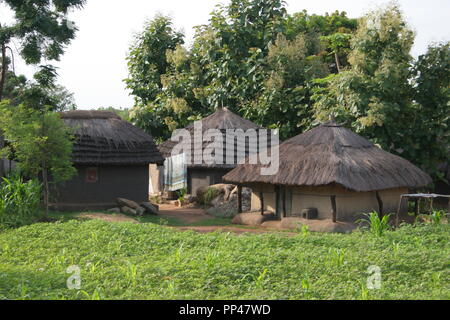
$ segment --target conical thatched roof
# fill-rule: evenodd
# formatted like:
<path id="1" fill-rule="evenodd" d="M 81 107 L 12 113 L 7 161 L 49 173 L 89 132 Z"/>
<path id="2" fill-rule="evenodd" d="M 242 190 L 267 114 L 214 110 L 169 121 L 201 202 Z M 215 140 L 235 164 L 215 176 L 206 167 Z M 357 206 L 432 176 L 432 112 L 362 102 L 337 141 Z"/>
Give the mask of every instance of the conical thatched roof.
<path id="1" fill-rule="evenodd" d="M 360 192 L 364 192 L 404 187 L 413 188 L 424 187 L 432 182 L 431 178 L 421 170 L 406 160 L 383 150 L 364 138 L 333 122 L 328 122 L 289 140 L 280 145 L 280 162 L 279 171 L 276 175 L 268 176 L 261 176 L 261 165 L 241 165 L 226 175 L 223 180 L 236 183 L 255 183 L 255 182 L 294 186 L 322 186 L 332 184 L 339 184 L 348 189 Z"/>
<path id="2" fill-rule="evenodd" d="M 96 165 L 137 165 L 153 163 L 162 163 L 164 160 L 157 148 L 151 136 L 130 123 L 123 120 L 115 113 L 107 111 L 91 111 L 77 110 L 61 113 L 61 117 L 66 124 L 74 130 L 74 134 L 76 139 L 73 150 L 73 160 L 75 164 Z"/>
<path id="3" fill-rule="evenodd" d="M 219 110 L 207 117 L 201 120 L 203 133 L 210 129 L 217 129 L 222 132 L 224 144 L 227 140 L 226 129 L 241 129 L 245 131 L 249 129 L 254 129 L 257 131 L 262 128 L 250 121 L 245 119 L 225 108 L 220 108 Z M 178 143 L 173 141 L 170 139 L 159 145 L 159 149 L 163 156 L 167 158 L 171 156 L 172 150 Z M 218 164 L 208 164 L 204 163 L 201 165 L 189 165 L 189 167 L 216 168 L 234 168 L 236 165 Z M 193 151 L 194 129 L 194 123 L 185 128 L 191 134 L 192 144 L 192 149 Z M 202 151 L 212 142 L 204 142 Z M 237 138 L 233 147 L 236 152 L 238 143 Z M 226 153 L 224 152 L 223 156 L 226 157 Z"/>

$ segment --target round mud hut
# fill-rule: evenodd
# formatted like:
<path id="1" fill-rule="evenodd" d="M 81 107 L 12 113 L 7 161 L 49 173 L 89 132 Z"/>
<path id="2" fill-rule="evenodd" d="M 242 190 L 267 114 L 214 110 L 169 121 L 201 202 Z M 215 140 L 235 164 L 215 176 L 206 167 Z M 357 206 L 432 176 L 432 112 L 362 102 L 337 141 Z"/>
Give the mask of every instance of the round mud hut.
<path id="1" fill-rule="evenodd" d="M 223 176 L 231 170 L 235 168 L 238 160 L 237 155 L 238 148 L 244 148 L 247 156 L 253 153 L 257 153 L 259 142 L 259 138 L 261 127 L 248 120 L 244 119 L 226 108 L 220 108 L 214 113 L 200 121 L 202 126 L 202 134 L 204 135 L 211 129 L 219 130 L 222 134 L 223 150 L 221 163 L 213 162 L 187 163 L 187 190 L 189 194 L 196 195 L 199 188 L 213 185 L 223 183 Z M 192 124 L 185 128 L 192 138 L 191 141 L 191 150 L 194 150 L 192 156 L 194 159 L 194 153 L 203 153 L 212 142 L 203 140 L 201 150 L 194 149 L 194 137 L 195 125 Z M 175 155 L 171 152 L 178 143 L 170 139 L 159 145 L 159 150 L 166 159 Z M 239 132 L 247 133 L 251 131 L 255 134 L 258 140 L 257 144 L 251 144 L 249 136 L 246 136 L 243 140 L 230 135 L 229 130 L 243 130 Z M 234 159 L 230 165 L 229 161 L 230 157 Z"/>
<path id="2" fill-rule="evenodd" d="M 124 198 L 139 202 L 148 201 L 149 193 L 149 163 L 162 164 L 164 160 L 151 136 L 128 122 L 121 119 L 117 114 L 107 111 L 86 111 L 78 110 L 61 113 L 61 117 L 67 126 L 71 127 L 75 138 L 72 157 L 74 165 L 77 170 L 76 176 L 71 180 L 59 185 L 56 191 L 57 197 L 52 206 L 59 210 L 83 210 L 108 209 L 115 206 L 116 198 Z"/>
<path id="3" fill-rule="evenodd" d="M 254 192 L 252 198 L 252 211 L 273 212 L 280 218 L 293 217 L 320 219 L 333 219 L 333 222 L 340 221 L 351 222 L 361 218 L 361 214 L 376 211 L 382 214 L 397 212 L 400 202 L 400 195 L 407 193 L 409 189 L 415 189 L 427 186 L 433 181 L 428 175 L 405 159 L 382 150 L 371 142 L 334 122 L 328 122 L 286 141 L 280 145 L 279 173 L 268 176 L 261 175 L 261 165 L 240 165 L 224 177 L 225 181 L 251 187 Z"/>

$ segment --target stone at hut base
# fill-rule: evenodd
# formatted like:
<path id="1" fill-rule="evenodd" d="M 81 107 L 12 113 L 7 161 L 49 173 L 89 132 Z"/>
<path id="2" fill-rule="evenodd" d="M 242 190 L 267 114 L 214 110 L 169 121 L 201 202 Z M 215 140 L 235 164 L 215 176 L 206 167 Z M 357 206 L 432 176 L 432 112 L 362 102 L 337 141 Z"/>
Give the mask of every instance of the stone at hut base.
<path id="1" fill-rule="evenodd" d="M 135 215 L 137 214 L 136 210 L 133 209 L 125 206 L 121 208 L 121 212 L 125 214 Z"/>
<path id="2" fill-rule="evenodd" d="M 275 215 L 272 213 L 266 213 L 262 216 L 260 212 L 253 212 L 251 213 L 245 213 L 236 215 L 232 221 L 232 224 L 234 224 L 252 226 L 259 226 L 264 223 L 264 222 L 269 221 L 276 219 Z"/>
<path id="3" fill-rule="evenodd" d="M 143 207 L 139 207 L 139 208 L 135 210 L 137 215 L 139 216 L 143 216 L 145 212 L 145 209 Z"/>
<path id="4" fill-rule="evenodd" d="M 107 210 L 108 213 L 115 214 L 119 214 L 121 213 L 121 209 L 119 208 L 114 208 Z"/>
<path id="5" fill-rule="evenodd" d="M 135 210 L 139 208 L 140 207 L 139 204 L 134 201 L 127 199 L 121 198 L 117 198 L 116 200 L 119 205 L 119 206 L 124 207 L 128 207 Z"/>
<path id="6" fill-rule="evenodd" d="M 158 215 L 159 213 L 159 206 L 153 204 L 149 202 L 143 202 L 142 204 L 141 202 L 141 207 L 145 209 L 145 213 L 149 214 Z"/>

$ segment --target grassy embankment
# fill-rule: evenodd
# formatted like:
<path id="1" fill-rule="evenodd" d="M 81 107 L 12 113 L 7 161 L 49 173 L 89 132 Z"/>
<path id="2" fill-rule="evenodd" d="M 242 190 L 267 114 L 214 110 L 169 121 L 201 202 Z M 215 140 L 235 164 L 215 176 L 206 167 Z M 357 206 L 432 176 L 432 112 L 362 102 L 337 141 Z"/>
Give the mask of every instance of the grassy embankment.
<path id="1" fill-rule="evenodd" d="M 305 229 L 293 238 L 283 233 L 257 235 L 253 234 L 239 235 L 224 233 L 200 234 L 192 232 L 182 232 L 152 223 L 137 224 L 71 220 L 64 222 L 49 224 L 37 224 L 0 233 L 0 299 L 261 299 L 450 299 L 450 224 L 407 226 L 395 231 L 389 231 L 378 237 L 369 233 L 357 232 L 349 235 L 308 233 Z M 80 290 L 68 290 L 66 282 L 70 274 L 66 273 L 68 266 L 79 265 L 82 281 Z M 381 268 L 381 290 L 371 290 L 367 289 L 368 268 L 375 265 Z"/>

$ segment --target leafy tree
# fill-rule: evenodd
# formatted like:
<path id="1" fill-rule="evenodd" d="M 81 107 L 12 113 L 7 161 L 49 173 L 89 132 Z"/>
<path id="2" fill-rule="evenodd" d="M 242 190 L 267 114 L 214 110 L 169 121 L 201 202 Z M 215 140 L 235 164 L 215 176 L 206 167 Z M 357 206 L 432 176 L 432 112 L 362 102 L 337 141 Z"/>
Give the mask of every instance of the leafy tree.
<path id="1" fill-rule="evenodd" d="M 209 24 L 197 27 L 193 44 L 189 50 L 182 46 L 182 40 L 176 43 L 167 41 L 178 37 L 168 37 L 167 33 L 145 32 L 152 39 L 132 47 L 129 57 L 130 78 L 126 81 L 136 99 L 136 105 L 130 114 L 133 123 L 149 131 L 158 139 L 167 139 L 173 130 L 209 114 L 219 107 L 225 106 L 263 126 L 281 129 L 282 137 L 286 138 L 303 130 L 311 124 L 311 80 L 325 76 L 335 69 L 335 53 L 345 68 L 347 61 L 347 43 L 340 38 L 331 44 L 320 37 L 342 33 L 344 38 L 356 29 L 356 20 L 348 18 L 345 13 L 336 12 L 327 16 L 308 15 L 306 11 L 291 16 L 286 13 L 284 1 L 254 0 L 232 0 L 226 5 L 219 6 L 211 14 Z M 172 43 L 164 55 L 159 52 L 157 56 L 150 55 L 152 43 Z M 161 65 L 160 70 L 150 65 Z M 146 56 L 147 60 L 136 57 Z M 150 25 L 158 24 L 155 20 Z"/>
<path id="2" fill-rule="evenodd" d="M 110 111 L 115 113 L 123 119 L 123 120 L 128 121 L 130 120 L 129 115 L 129 109 L 123 108 L 106 107 L 101 107 L 97 109 L 99 110 L 106 111 Z"/>
<path id="3" fill-rule="evenodd" d="M 251 102 L 261 89 L 264 78 L 265 65 L 269 47 L 276 39 L 278 34 L 283 32 L 283 25 L 286 12 L 284 1 L 262 0 L 232 0 L 229 5 L 220 7 L 211 14 L 209 25 L 198 28 L 192 51 L 197 68 L 202 74 L 198 76 L 203 85 L 197 89 L 201 97 L 206 97 L 207 105 L 213 108 L 226 106 L 237 113 L 242 106 Z"/>
<path id="4" fill-rule="evenodd" d="M 54 111 L 64 111 L 77 109 L 77 107 L 73 93 L 69 92 L 65 87 L 55 84 L 51 84 L 50 87 L 44 87 L 36 82 L 34 81 L 30 81 L 23 75 L 16 76 L 13 72 L 9 72 L 6 81 L 4 92 L 4 99 L 9 100 L 12 105 L 18 105 L 23 104 L 35 109 L 39 109 L 46 105 L 50 107 Z"/>
<path id="5" fill-rule="evenodd" d="M 184 43 L 183 36 L 181 32 L 174 30 L 171 18 L 161 15 L 157 15 L 154 19 L 145 23 L 144 31 L 135 36 L 134 44 L 131 47 L 127 58 L 129 71 L 129 75 L 125 82 L 135 99 L 137 105 L 145 105 L 155 100 L 162 88 L 161 75 L 165 74 L 169 64 L 166 58 L 166 51 L 175 49 L 177 45 Z"/>
<path id="6" fill-rule="evenodd" d="M 336 11 L 330 14 L 320 15 L 313 14 L 309 15 L 305 10 L 289 16 L 286 21 L 286 29 L 285 33 L 287 38 L 291 40 L 301 33 L 320 36 L 323 41 L 321 54 L 329 65 L 330 70 L 335 73 L 348 66 L 348 56 L 350 52 L 350 41 L 357 29 L 357 19 L 348 18 L 345 11 L 340 12 Z"/>
<path id="7" fill-rule="evenodd" d="M 311 94 L 310 82 L 314 79 L 324 77 L 330 72 L 327 65 L 319 55 L 320 49 L 320 38 L 314 34 L 300 34 L 292 41 L 287 40 L 284 35 L 279 34 L 277 40 L 270 46 L 267 61 L 268 66 L 266 79 L 262 80 L 263 86 L 258 96 L 248 108 L 248 115 L 265 126 L 280 129 L 280 136 L 284 139 L 291 137 L 306 130 L 311 123 L 312 111 L 310 98 Z"/>
<path id="8" fill-rule="evenodd" d="M 49 199 L 50 190 L 49 185 L 50 181 L 54 184 L 68 180 L 74 175 L 76 171 L 72 164 L 71 157 L 73 144 L 70 129 L 66 126 L 57 113 L 39 110 L 35 110 L 24 105 L 12 106 L 6 100 L 0 103 L 0 124 L 4 133 L 5 139 L 9 142 L 7 147 L 2 150 L 2 153 L 17 160 L 19 169 L 25 174 L 31 177 L 38 178 L 42 178 L 44 189 L 44 193 L 43 197 L 46 214 L 48 213 Z"/>
<path id="9" fill-rule="evenodd" d="M 313 98 L 315 102 L 315 117 L 320 120 L 328 120 L 331 116 L 352 127 L 355 131 L 372 140 L 386 150 L 406 158 L 426 169 L 431 173 L 435 173 L 429 161 L 433 162 L 442 155 L 442 147 L 438 144 L 444 142 L 448 133 L 448 52 L 443 48 L 430 49 L 428 54 L 420 58 L 415 67 L 416 79 L 412 78 L 412 65 L 414 61 L 409 54 L 414 41 L 414 33 L 408 27 L 397 5 L 394 3 L 381 10 L 372 12 L 361 19 L 358 31 L 352 41 L 352 51 L 349 57 L 350 69 L 315 81 L 317 85 Z M 415 88 L 411 85 L 415 82 Z"/>
<path id="10" fill-rule="evenodd" d="M 81 8 L 84 4 L 86 0 L 54 0 L 32 1 L 2 0 L 0 3 L 7 6 L 14 12 L 15 16 L 13 23 L 8 25 L 0 21 L 0 44 L 1 60 L 0 62 L 2 67 L 0 77 L 0 102 L 3 98 L 4 88 L 5 85 L 9 60 L 7 56 L 7 50 L 12 39 L 18 39 L 21 44 L 21 49 L 20 53 L 27 64 L 38 64 L 45 60 L 50 61 L 59 59 L 63 52 L 65 47 L 75 36 L 76 28 L 72 22 L 68 21 L 66 16 L 69 10 L 73 8 Z"/>
<path id="11" fill-rule="evenodd" d="M 438 165 L 442 162 L 448 162 L 450 153 L 450 46 L 450 42 L 431 45 L 426 54 L 420 56 L 414 65 L 412 82 L 414 87 L 413 96 L 415 102 L 414 109 L 414 121 L 412 124 L 415 129 L 412 133 L 415 141 L 419 141 L 419 146 L 413 156 L 416 162 L 421 164 L 440 179 L 444 179 L 444 175 L 438 172 Z"/>

